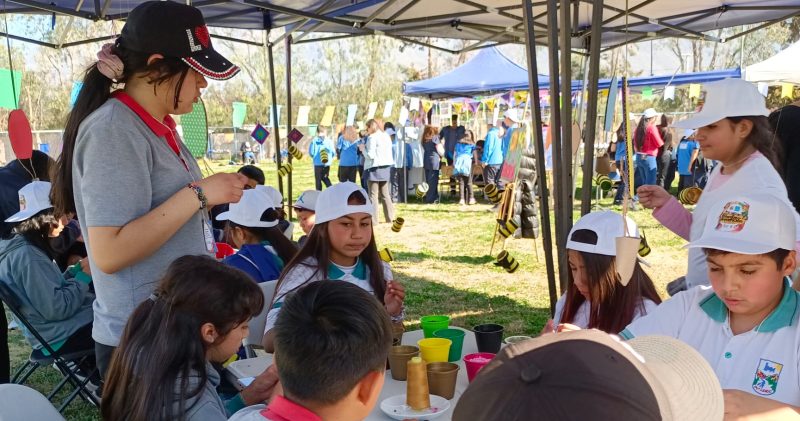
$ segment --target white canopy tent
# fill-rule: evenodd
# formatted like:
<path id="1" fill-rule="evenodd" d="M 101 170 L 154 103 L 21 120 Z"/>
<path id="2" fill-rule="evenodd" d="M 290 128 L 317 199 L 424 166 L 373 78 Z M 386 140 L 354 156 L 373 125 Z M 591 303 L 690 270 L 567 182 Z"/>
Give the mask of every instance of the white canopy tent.
<path id="1" fill-rule="evenodd" d="M 752 65 L 745 68 L 744 73 L 745 80 L 753 82 L 788 82 L 800 84 L 800 42 L 796 42 L 777 54 L 761 62 Z"/>

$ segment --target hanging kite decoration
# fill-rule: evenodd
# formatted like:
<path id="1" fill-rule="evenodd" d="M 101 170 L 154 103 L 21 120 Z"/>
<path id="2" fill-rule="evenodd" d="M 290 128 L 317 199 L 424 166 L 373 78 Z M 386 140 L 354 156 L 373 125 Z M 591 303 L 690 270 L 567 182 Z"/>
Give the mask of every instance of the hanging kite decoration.
<path id="1" fill-rule="evenodd" d="M 20 109 L 15 109 L 10 112 L 8 120 L 9 140 L 10 138 L 12 149 L 17 159 L 30 159 L 32 156 L 33 140 L 31 127 L 27 117 L 24 111 Z"/>
<path id="2" fill-rule="evenodd" d="M 297 143 L 304 137 L 304 134 L 294 127 L 291 132 L 288 134 L 288 138 L 293 142 L 296 144 Z"/>
<path id="3" fill-rule="evenodd" d="M 263 145 L 270 133 L 259 123 L 257 123 L 254 129 L 251 133 L 251 137 L 259 143 Z"/>

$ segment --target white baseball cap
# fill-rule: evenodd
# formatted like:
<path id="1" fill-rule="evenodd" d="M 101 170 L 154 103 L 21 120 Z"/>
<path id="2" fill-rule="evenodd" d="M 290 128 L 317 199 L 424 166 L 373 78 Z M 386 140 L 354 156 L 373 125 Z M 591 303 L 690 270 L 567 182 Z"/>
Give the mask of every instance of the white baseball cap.
<path id="1" fill-rule="evenodd" d="M 5 222 L 20 222 L 28 219 L 42 211 L 53 207 L 50 201 L 49 196 L 51 188 L 51 183 L 43 181 L 34 181 L 20 188 L 18 193 L 19 197 L 19 205 L 20 211 L 6 219 Z"/>
<path id="2" fill-rule="evenodd" d="M 275 203 L 264 189 L 250 189 L 243 191 L 243 194 L 238 203 L 230 203 L 229 210 L 220 214 L 215 218 L 219 221 L 223 221 L 227 220 L 246 227 L 274 227 L 279 223 L 276 214 L 269 218 L 265 214 L 267 210 L 275 208 Z"/>
<path id="3" fill-rule="evenodd" d="M 389 128 L 385 130 L 385 133 L 391 136 L 392 135 L 396 134 L 396 132 L 393 128 Z"/>
<path id="4" fill-rule="evenodd" d="M 273 208 L 278 209 L 282 207 L 283 200 L 283 196 L 278 190 L 273 187 L 264 185 L 257 185 L 254 190 L 259 190 L 265 193 L 269 199 L 270 203 L 274 204 Z"/>
<path id="5" fill-rule="evenodd" d="M 566 248 L 577 251 L 612 256 L 617 256 L 616 243 L 616 238 L 625 236 L 625 227 L 623 224 L 623 216 L 618 213 L 610 211 L 601 211 L 597 212 L 592 212 L 581 217 L 573 226 L 569 234 L 567 241 Z M 572 240 L 572 236 L 578 230 L 588 230 L 597 234 L 597 243 L 595 244 L 580 242 Z M 625 217 L 628 228 L 628 237 L 639 237 L 639 233 L 638 228 L 635 222 L 629 218 Z"/>
<path id="6" fill-rule="evenodd" d="M 374 217 L 375 210 L 366 191 L 356 184 L 351 182 L 343 182 L 334 185 L 326 189 L 319 194 L 316 205 L 316 223 L 318 224 L 331 221 L 346 215 L 357 213 L 366 213 Z M 359 192 L 366 200 L 366 205 L 348 205 L 348 199 L 354 192 Z"/>
<path id="7" fill-rule="evenodd" d="M 504 117 L 509 119 L 513 122 L 515 123 L 519 123 L 520 121 L 519 119 L 517 110 L 514 108 L 508 108 L 504 113 Z"/>
<path id="8" fill-rule="evenodd" d="M 796 241 L 795 211 L 788 203 L 771 195 L 756 193 L 730 197 L 714 205 L 709 211 L 704 230 L 700 238 L 690 243 L 688 248 L 707 248 L 742 254 L 763 254 L 777 249 L 794 250 Z"/>
<path id="9" fill-rule="evenodd" d="M 296 201 L 293 206 L 295 209 L 299 209 L 313 211 L 315 212 L 316 208 L 316 205 L 320 192 L 316 190 L 307 190 L 302 192 Z"/>
<path id="10" fill-rule="evenodd" d="M 692 129 L 703 127 L 727 117 L 756 116 L 769 116 L 769 111 L 765 105 L 765 97 L 760 94 L 757 87 L 752 83 L 739 79 L 726 79 L 704 85 L 695 114 L 687 119 L 673 123 L 673 127 Z"/>
<path id="11" fill-rule="evenodd" d="M 645 119 L 649 119 L 657 116 L 658 114 L 658 112 L 653 108 L 648 108 L 644 110 L 643 115 L 643 116 Z"/>

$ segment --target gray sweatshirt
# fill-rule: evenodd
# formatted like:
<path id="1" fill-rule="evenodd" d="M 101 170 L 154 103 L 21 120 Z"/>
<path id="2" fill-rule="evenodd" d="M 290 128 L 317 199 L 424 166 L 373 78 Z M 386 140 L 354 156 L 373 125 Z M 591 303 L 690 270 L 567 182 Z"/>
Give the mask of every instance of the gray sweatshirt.
<path id="1" fill-rule="evenodd" d="M 89 291 L 89 285 L 71 278 L 68 273 L 62 274 L 56 264 L 41 250 L 18 235 L 6 240 L 0 240 L 0 281 L 9 286 L 20 303 L 22 312 L 44 339 L 57 349 L 78 329 L 91 323 L 93 319 L 92 304 L 94 297 Z M 23 333 L 35 349 L 39 349 L 43 346 L 24 328 Z"/>

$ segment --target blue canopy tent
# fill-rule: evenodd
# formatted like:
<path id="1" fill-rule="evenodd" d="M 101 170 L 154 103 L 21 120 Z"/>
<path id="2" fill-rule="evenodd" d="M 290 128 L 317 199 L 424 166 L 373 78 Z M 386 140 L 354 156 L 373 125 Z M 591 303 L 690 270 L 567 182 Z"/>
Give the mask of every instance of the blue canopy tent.
<path id="1" fill-rule="evenodd" d="M 628 80 L 628 86 L 632 88 L 640 88 L 646 86 L 656 87 L 670 85 L 682 85 L 696 83 L 706 83 L 731 78 L 741 78 L 741 70 L 738 68 L 730 69 L 699 72 L 694 72 L 670 75 L 664 75 L 641 77 L 633 77 Z M 611 79 L 601 79 L 598 83 L 598 89 L 608 89 L 611 84 Z M 621 87 L 621 80 L 618 79 L 618 87 Z"/>
<path id="2" fill-rule="evenodd" d="M 422 96 L 434 99 L 462 97 L 470 97 L 478 95 L 488 95 L 507 92 L 511 90 L 528 90 L 528 71 L 511 60 L 495 47 L 481 50 L 475 57 L 449 72 L 433 78 L 411 82 L 403 83 L 403 91 L 405 95 Z M 545 86 L 549 83 L 549 78 L 544 75 L 539 75 L 538 80 L 540 85 Z"/>

